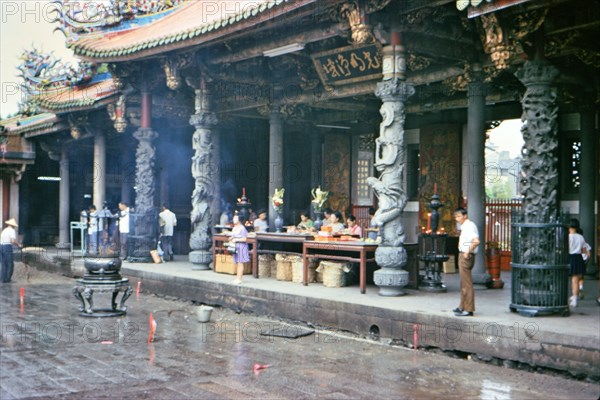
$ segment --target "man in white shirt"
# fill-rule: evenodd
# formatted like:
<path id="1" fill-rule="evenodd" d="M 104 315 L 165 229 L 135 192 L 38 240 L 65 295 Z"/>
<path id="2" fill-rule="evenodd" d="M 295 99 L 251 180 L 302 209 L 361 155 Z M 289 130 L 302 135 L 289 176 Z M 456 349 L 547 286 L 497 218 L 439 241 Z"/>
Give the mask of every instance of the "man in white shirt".
<path id="1" fill-rule="evenodd" d="M 169 210 L 167 206 L 163 204 L 161 213 L 159 215 L 159 223 L 161 231 L 161 237 L 162 249 L 164 253 L 164 261 L 173 260 L 172 237 L 173 239 L 174 228 L 177 224 L 177 220 L 175 214 Z"/>
<path id="2" fill-rule="evenodd" d="M 129 214 L 130 210 L 126 202 L 121 201 L 118 205 L 119 209 L 119 230 L 120 252 L 120 257 L 123 259 L 127 259 L 128 254 L 127 251 L 127 240 L 129 231 L 130 219 Z"/>
<path id="3" fill-rule="evenodd" d="M 88 231 L 89 253 L 96 256 L 99 252 L 99 245 L 101 245 L 102 239 L 103 224 L 100 219 L 99 214 L 95 205 L 90 205 L 87 215 L 88 221 Z"/>
<path id="4" fill-rule="evenodd" d="M 460 235 L 458 244 L 459 256 L 460 287 L 461 287 L 460 303 L 459 307 L 453 310 L 456 316 L 472 316 L 475 310 L 474 299 L 474 291 L 471 272 L 475 261 L 475 254 L 477 253 L 480 242 L 477 226 L 468 217 L 467 211 L 463 208 L 457 208 L 454 213 L 455 221 L 461 226 L 460 231 Z"/>
<path id="5" fill-rule="evenodd" d="M 20 248 L 22 247 L 18 242 L 17 235 L 15 230 L 18 226 L 15 219 L 11 218 L 3 223 L 7 226 L 0 234 L 0 256 L 1 261 L 0 266 L 0 278 L 3 283 L 11 282 L 11 280 L 14 268 L 13 251 L 13 244 Z"/>

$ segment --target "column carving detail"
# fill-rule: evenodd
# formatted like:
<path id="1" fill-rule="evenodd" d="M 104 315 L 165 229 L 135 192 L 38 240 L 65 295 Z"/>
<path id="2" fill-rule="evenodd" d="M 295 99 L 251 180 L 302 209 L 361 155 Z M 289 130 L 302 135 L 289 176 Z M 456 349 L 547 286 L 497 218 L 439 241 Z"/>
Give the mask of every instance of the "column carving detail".
<path id="1" fill-rule="evenodd" d="M 379 200 L 379 207 L 373 218 L 374 223 L 380 228 L 381 242 L 375 253 L 376 262 L 381 268 L 375 272 L 374 278 L 375 284 L 379 286 L 380 290 L 379 294 L 385 296 L 395 296 L 403 294 L 400 289 L 408 284 L 408 272 L 401 269 L 407 264 L 407 253 L 403 245 L 405 237 L 401 216 L 407 201 L 403 171 L 406 161 L 406 152 L 404 140 L 405 102 L 415 91 L 413 86 L 395 78 L 377 84 L 375 95 L 383 101 L 380 111 L 383 119 L 380 125 L 380 134 L 376 140 L 375 167 L 380 173 L 379 178 L 369 177 L 366 181 L 373 189 Z"/>
<path id="2" fill-rule="evenodd" d="M 192 138 L 192 144 L 194 151 L 192 159 L 191 172 L 195 182 L 195 186 L 192 195 L 191 228 L 190 245 L 191 251 L 188 258 L 194 265 L 192 269 L 197 270 L 209 269 L 209 265 L 212 261 L 212 236 L 211 232 L 212 220 L 211 206 L 214 200 L 215 186 L 218 182 L 219 176 L 219 171 L 214 159 L 214 146 L 213 142 L 214 130 L 218 122 L 216 115 L 211 109 L 210 102 L 210 93 L 206 83 L 202 78 L 198 81 L 187 79 L 187 84 L 195 89 L 195 113 L 191 117 L 189 122 L 196 128 Z"/>

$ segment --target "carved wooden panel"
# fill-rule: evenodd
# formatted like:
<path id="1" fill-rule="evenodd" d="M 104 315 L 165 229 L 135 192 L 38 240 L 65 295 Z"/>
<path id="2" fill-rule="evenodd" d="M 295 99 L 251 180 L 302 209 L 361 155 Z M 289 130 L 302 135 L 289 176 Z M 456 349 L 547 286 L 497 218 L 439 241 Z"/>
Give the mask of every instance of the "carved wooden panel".
<path id="1" fill-rule="evenodd" d="M 339 211 L 344 215 L 350 203 L 350 182 L 351 160 L 351 144 L 349 135 L 339 134 L 325 134 L 323 160 L 323 189 L 330 192 L 328 202 L 331 209 L 335 211 Z"/>
<path id="2" fill-rule="evenodd" d="M 444 205 L 440 210 L 440 220 L 439 229 L 443 228 L 450 233 L 455 232 L 455 224 L 452 212 L 459 206 L 461 175 L 461 126 L 453 124 L 427 126 L 420 131 L 420 179 L 419 202 L 419 223 L 421 227 L 427 226 L 427 215 L 430 211 L 427 207 L 436 186 L 440 200 Z"/>

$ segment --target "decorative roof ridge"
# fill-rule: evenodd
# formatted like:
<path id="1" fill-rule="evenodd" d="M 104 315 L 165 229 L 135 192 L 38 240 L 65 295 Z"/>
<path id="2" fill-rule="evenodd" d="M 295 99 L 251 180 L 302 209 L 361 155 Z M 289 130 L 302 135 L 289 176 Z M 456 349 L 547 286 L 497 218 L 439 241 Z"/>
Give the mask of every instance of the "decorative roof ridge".
<path id="1" fill-rule="evenodd" d="M 188 26 L 174 32 L 169 32 L 155 37 L 145 38 L 138 40 L 128 38 L 130 43 L 110 45 L 106 39 L 103 43 L 95 38 L 86 38 L 74 43 L 71 47 L 76 55 L 89 59 L 116 58 L 124 57 L 138 52 L 197 38 L 207 33 L 219 30 L 250 18 L 261 16 L 266 12 L 284 3 L 293 4 L 292 0 L 265 0 L 259 3 L 255 1 L 247 3 L 255 5 L 234 14 L 227 15 L 215 20 L 205 22 L 199 25 Z M 194 12 L 200 1 L 184 2 L 184 6 L 156 22 L 165 24 L 171 19 L 179 20 L 184 16 Z M 132 35 L 149 26 L 146 25 L 126 32 L 119 36 L 122 38 L 126 35 Z M 299 7 L 316 1 L 315 0 L 297 2 Z M 101 44 L 105 44 L 107 48 L 99 48 Z"/>

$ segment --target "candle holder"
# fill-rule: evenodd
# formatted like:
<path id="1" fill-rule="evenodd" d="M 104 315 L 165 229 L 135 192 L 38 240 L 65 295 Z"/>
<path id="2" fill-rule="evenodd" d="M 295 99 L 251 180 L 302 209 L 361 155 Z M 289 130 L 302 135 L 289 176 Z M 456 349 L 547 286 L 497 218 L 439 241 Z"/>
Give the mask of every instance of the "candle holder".
<path id="1" fill-rule="evenodd" d="M 237 203 L 236 205 L 238 209 L 239 216 L 242 222 L 243 223 L 248 220 L 249 214 L 248 208 L 251 206 L 251 202 L 247 199 L 245 192 L 245 188 L 243 188 L 242 195 L 241 197 L 237 199 Z"/>
<path id="2" fill-rule="evenodd" d="M 435 190 L 428 207 L 432 210 L 428 215 L 428 224 L 427 229 L 420 234 L 418 259 L 424 263 L 425 275 L 421 276 L 420 288 L 426 291 L 437 292 L 446 292 L 447 290 L 442 278 L 443 263 L 449 259 L 446 253 L 446 242 L 448 235 L 444 230 L 438 231 L 439 217 L 438 209 L 443 206 Z"/>

